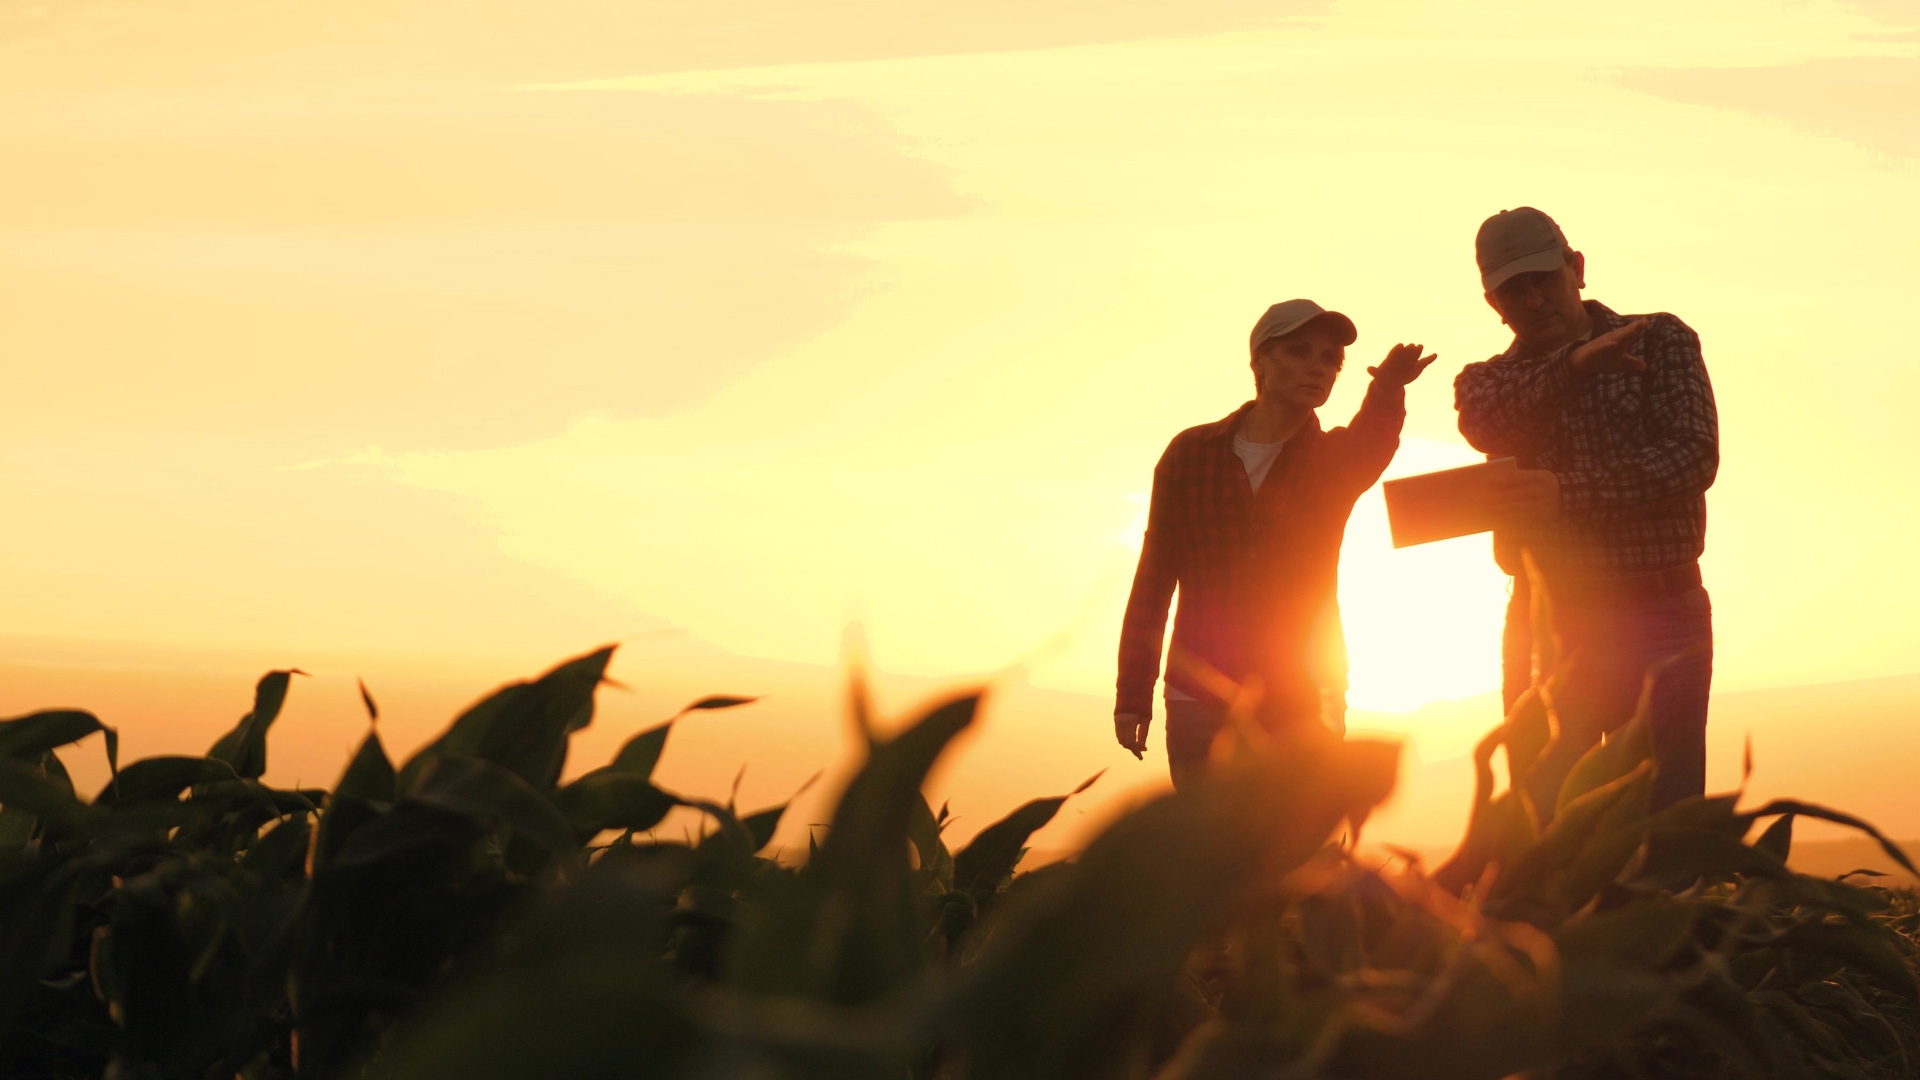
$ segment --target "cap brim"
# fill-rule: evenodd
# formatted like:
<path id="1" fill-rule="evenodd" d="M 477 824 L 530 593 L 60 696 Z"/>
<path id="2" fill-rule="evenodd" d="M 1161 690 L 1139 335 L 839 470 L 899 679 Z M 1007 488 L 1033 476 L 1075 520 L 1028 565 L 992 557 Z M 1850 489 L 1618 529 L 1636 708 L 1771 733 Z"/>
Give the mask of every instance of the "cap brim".
<path id="1" fill-rule="evenodd" d="M 1514 276 L 1524 273 L 1553 271 L 1563 265 L 1566 257 L 1564 247 L 1555 246 L 1551 248 L 1515 259 L 1482 276 L 1484 290 L 1491 293 Z"/>
<path id="2" fill-rule="evenodd" d="M 1335 311 L 1326 311 L 1308 320 L 1307 324 L 1324 321 L 1336 327 L 1338 331 L 1341 346 L 1352 345 L 1357 338 L 1357 328 L 1351 319 L 1342 313 Z"/>

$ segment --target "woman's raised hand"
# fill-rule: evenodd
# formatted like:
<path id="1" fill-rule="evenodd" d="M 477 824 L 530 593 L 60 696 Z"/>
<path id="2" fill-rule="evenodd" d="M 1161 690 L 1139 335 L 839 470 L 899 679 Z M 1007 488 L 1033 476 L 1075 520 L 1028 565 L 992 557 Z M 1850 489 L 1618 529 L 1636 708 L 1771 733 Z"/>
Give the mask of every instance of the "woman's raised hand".
<path id="1" fill-rule="evenodd" d="M 1396 344 L 1380 365 L 1368 368 L 1368 372 L 1376 379 L 1404 386 L 1415 380 L 1438 357 L 1433 354 L 1422 356 L 1423 344 Z"/>

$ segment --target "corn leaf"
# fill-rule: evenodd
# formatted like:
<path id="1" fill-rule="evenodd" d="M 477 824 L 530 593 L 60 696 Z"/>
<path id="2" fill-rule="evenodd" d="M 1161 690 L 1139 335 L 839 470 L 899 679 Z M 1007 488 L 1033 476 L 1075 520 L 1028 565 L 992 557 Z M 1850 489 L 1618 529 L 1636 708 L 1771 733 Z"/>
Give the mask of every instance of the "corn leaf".
<path id="1" fill-rule="evenodd" d="M 239 778 L 235 769 L 224 760 L 209 757 L 158 756 L 139 760 L 125 767 L 94 800 L 96 804 L 127 806 L 174 801 L 182 792 L 195 785 Z"/>
<path id="2" fill-rule="evenodd" d="M 644 832 L 653 828 L 680 802 L 678 798 L 654 786 L 645 776 L 613 771 L 600 770 L 586 775 L 558 789 L 553 795 L 553 803 L 569 823 L 583 843 L 607 828 Z"/>
<path id="3" fill-rule="evenodd" d="M 312 827 L 307 816 L 299 815 L 287 818 L 250 845 L 240 865 L 245 869 L 271 879 L 286 878 L 302 868 L 310 844 Z"/>
<path id="4" fill-rule="evenodd" d="M 542 794 L 517 773 L 485 759 L 440 753 L 425 767 L 408 797 L 422 804 L 469 815 L 496 827 L 508 828 L 536 844 L 556 859 L 572 856 L 581 845 L 566 817 Z"/>
<path id="5" fill-rule="evenodd" d="M 741 821 L 753 843 L 753 851 L 757 853 L 765 848 L 771 841 L 789 805 L 785 803 L 744 816 Z"/>
<path id="6" fill-rule="evenodd" d="M 685 707 L 681 712 L 728 709 L 754 703 L 761 699 L 756 696 L 712 695 L 699 699 Z"/>
<path id="7" fill-rule="evenodd" d="M 608 646 L 562 663 L 533 681 L 510 684 L 467 709 L 441 736 L 415 754 L 400 770 L 396 785 L 402 794 L 413 792 L 431 758 L 442 755 L 467 756 L 493 762 L 515 773 L 538 791 L 552 790 L 564 767 L 568 736 L 592 721 L 595 688 L 603 681 L 615 647 Z"/>
<path id="8" fill-rule="evenodd" d="M 1791 853 L 1794 814 L 1789 813 L 1782 815 L 1762 833 L 1753 845 L 1755 849 L 1766 853 L 1785 865 Z"/>
<path id="9" fill-rule="evenodd" d="M 80 802 L 72 792 L 70 786 L 48 777 L 42 768 L 10 757 L 0 757 L 0 806 L 68 827 L 94 819 L 94 808 Z"/>
<path id="10" fill-rule="evenodd" d="M 764 993 L 801 993 L 843 1004 L 867 1002 L 896 986 L 919 967 L 928 930 L 917 897 L 908 856 L 908 823 L 916 802 L 925 805 L 919 785 L 953 738 L 974 722 L 981 695 L 972 692 L 938 705 L 891 740 L 872 742 L 867 760 L 844 793 L 823 843 L 814 851 L 803 880 L 778 886 L 758 920 L 748 926 L 734 955 L 730 976 L 741 988 Z"/>
<path id="11" fill-rule="evenodd" d="M 1626 775 L 1642 763 L 1651 759 L 1650 711 L 1642 706 L 1628 723 L 1588 750 L 1574 766 L 1563 783 L 1557 801 L 1556 814 L 1591 791 L 1611 783 Z"/>
<path id="12" fill-rule="evenodd" d="M 292 674 L 305 674 L 297 669 L 274 670 L 261 677 L 256 685 L 253 709 L 240 719 L 234 728 L 220 738 L 208 753 L 208 757 L 225 762 L 233 767 L 235 774 L 245 779 L 256 779 L 265 772 L 267 765 L 266 739 L 269 729 L 281 713 L 289 688 Z"/>
<path id="13" fill-rule="evenodd" d="M 987 943 L 968 973 L 959 1008 L 977 1074 L 1002 1078 L 1051 1077 L 1125 1068 L 1146 1037 L 1128 1006 L 1155 987 L 1169 986 L 1202 935 L 1243 904 L 1258 883 L 1277 879 L 1318 852 L 1334 828 L 1360 806 L 1375 805 L 1391 791 L 1397 763 L 1397 746 L 1307 741 L 1240 758 L 1196 787 L 1152 802 L 1120 820 L 1092 843 L 1076 863 L 1059 866 L 1035 887 L 1006 898 L 985 929 Z"/>
<path id="14" fill-rule="evenodd" d="M 377 732 L 370 729 L 334 788 L 334 795 L 388 803 L 397 799 L 396 775 Z"/>
<path id="15" fill-rule="evenodd" d="M 1897 846 L 1872 825 L 1856 817 L 1813 804 L 1779 798 L 1756 810 L 1740 814 L 1737 819 L 1742 829 L 1748 828 L 1753 820 L 1778 814 L 1790 814 L 1814 818 L 1848 826 L 1865 833 L 1877 842 L 1888 857 L 1910 874 L 1920 877 L 1920 872 L 1902 849 Z"/>
<path id="16" fill-rule="evenodd" d="M 646 778 L 650 777 L 662 755 L 674 722 L 670 720 L 636 734 L 624 743 L 607 769 Z"/>
<path id="17" fill-rule="evenodd" d="M 1032 833 L 1048 824 L 1071 795 L 1080 793 L 1098 779 L 1098 774 L 1067 795 L 1031 800 L 1000 820 L 982 829 L 964 849 L 953 857 L 952 887 L 968 892 L 978 897 L 992 893 L 1009 880 L 1026 850 L 1026 844 Z"/>
<path id="18" fill-rule="evenodd" d="M 30 762 L 38 760 L 43 754 L 78 741 L 95 732 L 107 733 L 111 731 L 92 714 L 84 711 L 63 709 L 42 711 L 0 722 L 0 755 Z"/>

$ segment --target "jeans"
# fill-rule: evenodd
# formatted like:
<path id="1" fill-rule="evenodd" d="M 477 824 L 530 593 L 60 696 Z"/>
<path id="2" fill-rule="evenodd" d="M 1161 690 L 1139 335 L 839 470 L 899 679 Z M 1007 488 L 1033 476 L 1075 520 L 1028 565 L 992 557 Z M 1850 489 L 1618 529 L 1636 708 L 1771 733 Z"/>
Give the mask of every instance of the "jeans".
<path id="1" fill-rule="evenodd" d="M 1712 671 L 1712 622 L 1710 598 L 1703 587 L 1666 597 L 1583 604 L 1555 604 L 1554 627 L 1561 640 L 1563 660 L 1576 659 L 1556 703 L 1561 735 L 1536 764 L 1527 784 L 1543 820 L 1550 819 L 1561 782 L 1583 753 L 1632 718 L 1649 664 L 1699 646 L 1701 650 L 1667 667 L 1656 682 L 1651 701 L 1650 721 L 1655 771 L 1650 806 L 1654 812 L 1704 790 L 1706 727 Z M 1507 614 L 1503 645 L 1503 698 L 1508 711 L 1531 683 L 1532 642 L 1527 589 L 1517 584 Z"/>
<path id="2" fill-rule="evenodd" d="M 1226 707 L 1195 700 L 1168 699 L 1164 702 L 1166 718 L 1166 742 L 1171 776 L 1176 790 L 1180 790 L 1207 769 L 1213 741 L 1226 722 Z M 1315 721 L 1300 719 L 1299 723 L 1321 722 L 1344 737 L 1345 729 L 1345 698 L 1343 689 L 1321 691 L 1321 716 Z"/>
<path id="3" fill-rule="evenodd" d="M 1172 781 L 1176 790 L 1182 790 L 1207 770 L 1212 742 L 1226 720 L 1225 708 L 1200 700 L 1165 700 L 1166 720 L 1166 745 Z"/>

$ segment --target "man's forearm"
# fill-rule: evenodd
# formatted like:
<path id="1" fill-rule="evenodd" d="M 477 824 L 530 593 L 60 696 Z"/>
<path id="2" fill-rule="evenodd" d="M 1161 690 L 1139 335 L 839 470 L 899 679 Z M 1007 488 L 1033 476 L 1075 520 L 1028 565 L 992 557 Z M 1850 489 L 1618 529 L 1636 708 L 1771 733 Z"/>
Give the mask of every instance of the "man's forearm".
<path id="1" fill-rule="evenodd" d="M 1562 351 L 1547 356 L 1517 360 L 1497 360 L 1468 365 L 1455 380 L 1455 401 L 1461 433 L 1474 448 L 1489 454 L 1525 454 L 1537 444 L 1548 418 L 1554 414 L 1571 387 L 1573 376 Z"/>
<path id="2" fill-rule="evenodd" d="M 1705 493 L 1715 480 L 1719 461 L 1717 409 L 1696 334 L 1670 316 L 1656 316 L 1652 321 L 1655 328 L 1645 340 L 1647 395 L 1646 424 L 1652 438 L 1644 445 L 1587 470 L 1569 470 L 1561 473 L 1563 511 L 1572 516 L 1601 522 L 1635 514 L 1647 506 L 1696 498 Z"/>

